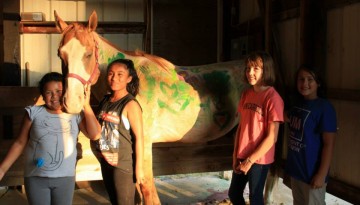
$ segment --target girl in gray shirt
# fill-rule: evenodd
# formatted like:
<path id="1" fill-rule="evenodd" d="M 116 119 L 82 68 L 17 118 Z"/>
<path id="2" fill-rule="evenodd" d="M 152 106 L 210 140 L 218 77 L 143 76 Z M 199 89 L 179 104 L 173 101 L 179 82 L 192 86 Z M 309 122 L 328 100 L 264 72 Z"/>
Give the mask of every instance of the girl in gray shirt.
<path id="1" fill-rule="evenodd" d="M 45 104 L 43 105 L 35 105 L 26 107 L 19 135 L 11 147 L 6 156 L 0 164 L 0 181 L 11 166 L 22 153 L 25 148 L 24 159 L 24 181 L 27 198 L 30 205 L 71 205 L 75 186 L 75 167 L 77 152 L 76 148 L 77 138 L 80 131 L 90 139 L 99 139 L 101 129 L 98 124 L 89 102 L 90 96 L 90 86 L 86 86 L 85 93 L 85 104 L 82 112 L 78 114 L 69 114 L 64 112 L 62 103 L 64 79 L 61 73 L 52 72 L 43 76 L 39 83 L 39 88 Z"/>

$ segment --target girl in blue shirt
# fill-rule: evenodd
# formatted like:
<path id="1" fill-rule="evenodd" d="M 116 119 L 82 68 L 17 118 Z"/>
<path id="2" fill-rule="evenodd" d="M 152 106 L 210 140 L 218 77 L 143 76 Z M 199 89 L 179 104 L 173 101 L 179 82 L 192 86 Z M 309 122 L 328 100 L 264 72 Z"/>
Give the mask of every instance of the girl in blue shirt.
<path id="1" fill-rule="evenodd" d="M 329 100 L 319 97 L 320 86 L 324 86 L 320 82 L 319 76 L 311 66 L 301 66 L 296 73 L 296 86 L 299 96 L 295 104 L 289 111 L 287 117 L 289 128 L 288 147 L 288 151 L 286 167 L 286 173 L 291 176 L 291 185 L 294 205 L 325 204 L 325 197 L 328 174 L 332 156 L 337 127 L 335 110 Z"/>

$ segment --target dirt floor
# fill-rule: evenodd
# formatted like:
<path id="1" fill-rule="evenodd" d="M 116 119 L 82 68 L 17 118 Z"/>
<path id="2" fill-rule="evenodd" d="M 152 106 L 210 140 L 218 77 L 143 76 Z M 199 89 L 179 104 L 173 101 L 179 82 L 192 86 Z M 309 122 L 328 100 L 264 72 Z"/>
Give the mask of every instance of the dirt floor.
<path id="1" fill-rule="evenodd" d="M 206 173 L 182 175 L 172 175 L 156 177 L 155 180 L 160 199 L 163 205 L 230 205 L 227 195 L 228 187 L 229 189 L 230 180 L 224 179 L 220 173 L 215 172 L 213 173 Z M 73 205 L 110 205 L 102 181 L 95 181 L 90 182 L 91 188 L 80 184 L 81 188 L 77 188 L 74 193 Z M 0 187 L 0 205 L 26 205 L 28 204 L 22 187 L 13 188 L 5 187 Z M 291 190 L 283 184 L 281 178 L 275 187 L 273 194 L 273 200 L 271 205 L 292 205 Z M 351 204 L 327 193 L 326 198 L 326 205 L 349 205 Z M 248 199 L 248 190 L 246 190 L 244 196 Z"/>

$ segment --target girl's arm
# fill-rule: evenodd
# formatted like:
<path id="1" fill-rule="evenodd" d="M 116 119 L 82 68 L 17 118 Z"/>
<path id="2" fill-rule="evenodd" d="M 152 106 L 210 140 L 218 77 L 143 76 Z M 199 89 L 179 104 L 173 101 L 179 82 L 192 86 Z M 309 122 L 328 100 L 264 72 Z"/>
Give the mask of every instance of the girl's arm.
<path id="1" fill-rule="evenodd" d="M 334 147 L 335 137 L 336 134 L 332 132 L 325 132 L 322 134 L 323 138 L 323 147 L 321 153 L 321 160 L 319 169 L 316 174 L 313 178 L 311 182 L 311 187 L 314 188 L 320 188 L 324 185 L 326 176 L 327 176 L 330 167 L 333 150 Z"/>
<path id="2" fill-rule="evenodd" d="M 85 97 L 83 113 L 84 113 L 84 117 L 79 125 L 79 127 L 82 133 L 87 137 L 92 140 L 96 140 L 100 138 L 101 134 L 101 127 L 95 116 L 90 104 L 90 98 L 91 92 L 90 85 L 86 85 L 84 89 L 85 89 Z"/>
<path id="3" fill-rule="evenodd" d="M 246 174 L 251 167 L 254 162 L 261 157 L 266 154 L 272 146 L 276 143 L 279 129 L 280 122 L 271 121 L 273 122 L 269 122 L 269 124 L 267 132 L 268 133 L 264 140 L 263 140 L 254 152 L 240 165 L 241 171 L 245 173 Z"/>
<path id="4" fill-rule="evenodd" d="M 137 182 L 138 184 L 142 184 L 144 179 L 143 165 L 144 151 L 144 145 L 143 126 L 142 111 L 139 105 L 136 101 L 130 101 L 126 106 L 124 109 L 125 114 L 129 120 L 130 124 L 130 126 L 135 136 L 135 154 L 136 158 L 135 171 Z"/>
<path id="5" fill-rule="evenodd" d="M 2 179 L 5 174 L 12 165 L 18 158 L 22 153 L 25 147 L 28 142 L 29 137 L 29 133 L 32 123 L 27 113 L 26 113 L 23 118 L 21 127 L 19 135 L 10 148 L 7 154 L 3 160 L 0 165 L 0 180 Z"/>

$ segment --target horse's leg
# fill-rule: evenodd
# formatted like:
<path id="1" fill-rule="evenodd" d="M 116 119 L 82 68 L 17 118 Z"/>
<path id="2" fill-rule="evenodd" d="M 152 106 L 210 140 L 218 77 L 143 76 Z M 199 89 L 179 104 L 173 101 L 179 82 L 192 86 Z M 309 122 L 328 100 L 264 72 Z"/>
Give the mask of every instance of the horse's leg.
<path id="1" fill-rule="evenodd" d="M 143 202 L 144 205 L 157 205 L 161 204 L 158 196 L 157 193 L 154 182 L 152 158 L 152 143 L 147 141 L 145 138 L 144 143 L 144 160 L 143 164 L 144 174 L 145 179 L 143 184 L 141 184 L 141 190 L 142 194 Z"/>
<path id="2" fill-rule="evenodd" d="M 135 204 L 138 205 L 143 205 L 142 200 L 143 202 L 143 197 L 141 191 L 140 185 L 137 183 L 136 182 L 135 197 Z"/>
<path id="3" fill-rule="evenodd" d="M 153 199 L 153 204 L 155 205 L 159 205 L 161 204 L 157 191 L 154 180 L 152 184 L 153 186 L 152 190 L 153 192 L 152 191 Z"/>

